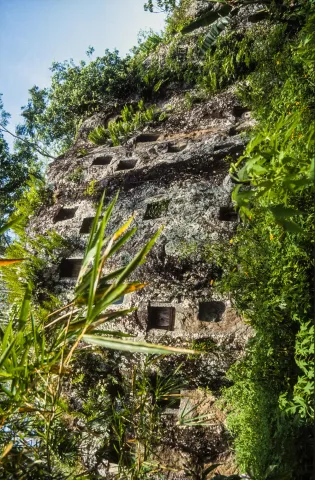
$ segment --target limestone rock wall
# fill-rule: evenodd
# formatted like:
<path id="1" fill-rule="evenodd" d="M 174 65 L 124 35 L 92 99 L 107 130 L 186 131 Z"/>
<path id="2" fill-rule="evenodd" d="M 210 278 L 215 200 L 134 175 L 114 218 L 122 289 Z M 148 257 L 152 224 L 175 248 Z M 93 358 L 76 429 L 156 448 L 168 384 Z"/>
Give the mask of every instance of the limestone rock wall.
<path id="1" fill-rule="evenodd" d="M 141 247 L 160 227 L 164 228 L 146 263 L 139 268 L 134 278 L 148 284 L 144 290 L 126 296 L 122 301 L 125 306 L 139 307 L 135 314 L 115 323 L 116 327 L 150 340 L 156 341 L 161 336 L 177 337 L 183 335 L 189 338 L 199 337 L 214 329 L 214 324 L 224 321 L 230 306 L 228 299 L 222 299 L 212 292 L 210 283 L 220 274 L 218 268 L 193 254 L 189 254 L 189 249 L 208 244 L 230 236 L 238 220 L 230 201 L 233 185 L 228 173 L 228 159 L 236 159 L 244 150 L 244 142 L 239 134 L 235 134 L 235 125 L 244 114 L 231 92 L 227 92 L 189 110 L 182 107 L 180 95 L 167 100 L 177 106 L 166 122 L 137 133 L 132 140 L 119 147 L 106 146 L 90 148 L 89 154 L 81 158 L 71 150 L 50 165 L 48 175 L 48 183 L 53 187 L 55 202 L 51 207 L 43 209 L 32 224 L 35 231 L 53 230 L 69 240 L 71 247 L 58 264 L 51 267 L 51 274 L 55 277 L 59 293 L 70 297 L 100 193 L 106 188 L 108 199 L 112 198 L 119 188 L 120 193 L 109 228 L 114 230 L 133 214 L 138 231 L 127 244 L 123 252 L 110 264 L 113 268 L 128 262 Z M 75 172 L 79 172 L 81 180 L 70 180 Z"/>
<path id="2" fill-rule="evenodd" d="M 194 359 L 178 359 L 185 362 L 185 372 L 189 378 L 191 388 L 208 387 L 215 390 L 219 388 L 228 368 L 242 353 L 251 331 L 233 309 L 228 298 L 221 298 L 210 286 L 220 274 L 218 267 L 194 252 L 196 247 L 229 238 L 237 224 L 238 218 L 231 203 L 232 182 L 228 172 L 230 160 L 235 160 L 244 150 L 245 142 L 242 132 L 242 125 L 252 125 L 251 117 L 237 102 L 231 89 L 189 109 L 184 102 L 184 92 L 179 92 L 161 102 L 160 108 L 173 107 L 165 123 L 152 124 L 137 133 L 120 147 L 94 146 L 87 141 L 87 133 L 92 125 L 100 121 L 100 114 L 86 122 L 77 141 L 69 151 L 50 164 L 48 171 L 48 182 L 53 190 L 54 201 L 51 206 L 44 207 L 32 221 L 31 230 L 42 233 L 52 229 L 68 240 L 69 247 L 57 263 L 49 266 L 48 273 L 55 281 L 56 293 L 66 301 L 70 299 L 88 236 L 89 229 L 101 194 L 106 189 L 108 202 L 120 190 L 119 196 L 109 227 L 109 231 L 114 231 L 133 214 L 138 230 L 108 267 L 114 268 L 126 264 L 160 227 L 165 227 L 146 261 L 132 278 L 148 284 L 143 290 L 127 295 L 111 308 L 138 307 L 135 312 L 106 328 L 116 328 L 132 334 L 138 339 L 178 346 L 190 346 L 192 341 L 212 339 L 216 346 L 214 354 L 201 355 Z M 165 438 L 167 446 L 174 440 L 174 455 L 180 458 L 179 465 L 200 459 L 203 451 L 210 462 L 228 453 L 228 438 L 224 425 L 224 418 L 218 417 L 210 430 L 196 431 L 192 428 L 175 433 L 171 423 Z M 101 118 L 104 122 L 116 115 L 114 108 Z M 82 146 L 89 153 L 83 156 L 80 152 Z M 174 367 L 170 358 L 169 371 Z"/>

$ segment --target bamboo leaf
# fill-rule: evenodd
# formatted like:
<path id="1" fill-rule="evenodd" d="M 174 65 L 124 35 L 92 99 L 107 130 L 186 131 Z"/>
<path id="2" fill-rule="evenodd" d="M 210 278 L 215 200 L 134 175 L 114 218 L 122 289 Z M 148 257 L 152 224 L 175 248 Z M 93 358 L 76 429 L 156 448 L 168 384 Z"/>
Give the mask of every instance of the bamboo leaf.
<path id="1" fill-rule="evenodd" d="M 10 452 L 13 447 L 14 443 L 12 441 L 8 443 L 2 452 L 0 456 L 0 461 L 6 456 L 7 456 L 9 452 Z"/>
<path id="2" fill-rule="evenodd" d="M 132 308 L 130 309 L 120 310 L 118 311 L 110 312 L 99 317 L 94 321 L 89 326 L 88 330 L 93 329 L 102 324 L 108 321 L 111 321 L 115 319 L 130 313 L 136 309 Z M 79 330 L 77 329 L 82 328 L 87 324 L 86 319 L 82 320 L 79 320 L 70 324 L 68 328 L 69 333 L 70 332 L 74 330 Z"/>
<path id="3" fill-rule="evenodd" d="M 25 291 L 25 292 L 20 312 L 19 319 L 19 330 L 23 329 L 23 325 L 27 322 L 30 310 L 31 298 L 31 289 L 29 285 L 28 285 Z"/>
<path id="4" fill-rule="evenodd" d="M 99 336 L 88 335 L 84 335 L 83 340 L 88 343 L 111 349 L 133 352 L 138 352 L 148 354 L 168 354 L 172 353 L 185 354 L 192 354 L 196 353 L 192 350 L 178 348 L 165 346 L 161 345 L 155 345 L 147 343 L 127 341 L 118 339 L 112 339 L 106 338 Z"/>
<path id="5" fill-rule="evenodd" d="M 130 334 L 125 333 L 120 331 L 100 330 L 96 330 L 92 329 L 90 330 L 90 326 L 88 330 L 88 331 L 93 331 L 93 335 L 107 335 L 115 337 L 128 338 L 134 338 L 134 336 Z"/>
<path id="6" fill-rule="evenodd" d="M 19 259 L 0 259 L 0 267 L 12 265 L 16 263 L 19 263 L 25 260 L 26 259 L 23 258 Z"/>
<path id="7" fill-rule="evenodd" d="M 284 229 L 285 230 L 291 233 L 302 233 L 303 231 L 303 230 L 299 225 L 294 222 L 283 219 L 276 220 L 278 221 L 276 222 L 279 223 Z"/>
<path id="8" fill-rule="evenodd" d="M 303 213 L 302 211 L 288 207 L 282 204 L 279 204 L 279 205 L 268 207 L 276 219 L 280 219 L 292 217 L 293 216 L 302 215 Z"/>
<path id="9" fill-rule="evenodd" d="M 128 229 L 131 223 L 134 219 L 134 216 L 131 216 L 125 224 L 115 232 L 114 237 L 114 241 L 118 240 L 121 235 Z"/>
<path id="10" fill-rule="evenodd" d="M 137 266 L 141 264 L 144 260 L 146 256 L 153 246 L 156 241 L 162 230 L 162 228 L 160 228 L 152 238 L 141 250 L 127 266 L 118 278 L 115 283 L 117 284 L 121 282 L 133 272 Z"/>
<path id="11" fill-rule="evenodd" d="M 31 323 L 32 327 L 33 343 L 35 355 L 36 359 L 38 359 L 38 343 L 37 334 L 37 330 L 35 322 L 35 318 L 34 317 L 33 312 L 31 312 Z"/>
<path id="12" fill-rule="evenodd" d="M 3 225 L 4 226 L 0 227 L 0 235 L 1 235 L 11 228 L 13 226 L 19 222 L 22 218 L 22 216 L 19 216 L 17 217 Z"/>
<path id="13" fill-rule="evenodd" d="M 17 339 L 18 338 L 14 338 L 9 345 L 2 354 L 0 358 L 0 369 L 9 355 L 11 351 L 14 346 Z"/>
<path id="14" fill-rule="evenodd" d="M 123 284 L 120 286 L 124 287 L 123 295 L 130 293 L 134 292 L 145 287 L 146 285 L 145 283 L 135 282 L 134 283 L 128 284 Z M 95 294 L 95 300 L 102 300 L 105 296 L 112 284 L 108 284 L 101 287 L 103 288 L 98 288 Z M 80 305 L 81 304 L 87 304 L 88 302 L 89 297 L 86 295 L 82 295 L 76 299 L 76 303 Z"/>
<path id="15" fill-rule="evenodd" d="M 85 251 L 89 251 L 91 248 L 95 234 L 96 233 L 99 220 L 103 207 L 105 195 L 105 190 L 103 193 L 96 212 L 93 223 L 92 224 L 89 237 L 87 244 L 87 250 Z"/>

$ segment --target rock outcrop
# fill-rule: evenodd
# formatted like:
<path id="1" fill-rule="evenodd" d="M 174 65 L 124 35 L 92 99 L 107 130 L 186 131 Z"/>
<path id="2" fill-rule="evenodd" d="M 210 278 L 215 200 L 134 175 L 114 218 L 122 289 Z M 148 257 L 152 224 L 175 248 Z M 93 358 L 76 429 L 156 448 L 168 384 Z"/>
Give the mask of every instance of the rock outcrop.
<path id="1" fill-rule="evenodd" d="M 32 229 L 38 233 L 52 229 L 68 240 L 69 248 L 57 264 L 50 266 L 50 275 L 55 279 L 56 293 L 66 299 L 70 298 L 81 261 L 98 200 L 105 188 L 108 200 L 121 191 L 109 227 L 112 231 L 134 214 L 138 230 L 128 243 L 124 251 L 110 264 L 113 268 L 127 263 L 141 247 L 163 225 L 163 230 L 147 261 L 138 270 L 134 278 L 148 284 L 145 289 L 125 296 L 114 308 L 137 307 L 136 311 L 121 320 L 113 326 L 144 340 L 177 346 L 190 345 L 192 341 L 212 339 L 217 348 L 215 354 L 202 354 L 195 363 L 190 361 L 185 366 L 193 388 L 210 386 L 214 391 L 218 390 L 228 368 L 242 353 L 251 331 L 233 309 L 229 299 L 220 297 L 211 286 L 220 275 L 220 269 L 203 255 L 205 248 L 229 238 L 237 225 L 238 217 L 231 202 L 232 180 L 228 172 L 230 163 L 243 153 L 245 145 L 243 132 L 254 125 L 249 113 L 240 106 L 231 88 L 222 93 L 194 105 L 187 105 L 185 91 L 171 91 L 157 106 L 168 115 L 163 122 L 153 122 L 137 132 L 120 146 L 94 146 L 88 140 L 88 133 L 99 124 L 104 126 L 120 112 L 117 104 L 109 105 L 107 110 L 86 120 L 82 125 L 77 138 L 70 150 L 49 165 L 47 177 L 54 194 L 54 204 L 42 209 L 32 223 Z M 228 445 L 223 416 L 217 415 L 210 436 L 204 433 L 203 442 L 209 442 L 205 450 L 208 461 L 225 457 Z M 178 448 L 186 462 L 202 455 L 202 439 L 196 434 L 182 432 Z M 204 2 L 197 2 L 195 14 L 205 8 Z"/>

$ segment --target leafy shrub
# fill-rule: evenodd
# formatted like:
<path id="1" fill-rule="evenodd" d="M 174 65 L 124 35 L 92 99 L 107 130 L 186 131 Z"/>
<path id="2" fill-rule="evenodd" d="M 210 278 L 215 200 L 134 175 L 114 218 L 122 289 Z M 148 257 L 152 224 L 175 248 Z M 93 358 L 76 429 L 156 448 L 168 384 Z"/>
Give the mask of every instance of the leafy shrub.
<path id="1" fill-rule="evenodd" d="M 91 142 L 100 145 L 104 144 L 110 138 L 114 146 L 119 146 L 122 140 L 136 130 L 142 127 L 147 123 L 153 122 L 154 120 L 158 118 L 159 111 L 154 105 L 146 109 L 142 100 L 138 103 L 136 112 L 132 106 L 125 105 L 121 112 L 121 119 L 110 121 L 107 128 L 101 126 L 97 127 L 90 133 L 88 137 Z"/>
<path id="2" fill-rule="evenodd" d="M 253 70 L 239 88 L 238 95 L 259 121 L 258 126 L 252 133 L 245 153 L 231 168 L 230 172 L 238 183 L 232 197 L 244 220 L 227 246 L 210 246 L 210 260 L 215 259 L 222 269 L 222 278 L 216 282 L 220 291 L 231 295 L 235 308 L 254 329 L 254 337 L 249 343 L 245 356 L 230 369 L 228 377 L 234 384 L 223 392 L 228 412 L 227 424 L 232 433 L 237 462 L 241 470 L 256 479 L 275 478 L 307 479 L 310 474 L 310 451 L 307 443 L 300 449 L 301 438 L 305 433 L 311 438 L 310 423 L 314 417 L 313 402 L 314 390 L 312 354 L 313 350 L 313 328 L 310 323 L 313 291 L 311 285 L 313 262 L 314 215 L 314 170 L 313 159 L 315 148 L 314 128 L 311 119 L 314 112 L 315 89 L 313 80 L 314 70 L 312 61 L 314 54 L 314 16 L 304 17 L 305 26 L 299 32 L 284 22 L 266 29 L 257 39 L 251 37 L 253 31 L 259 32 L 260 26 L 249 32 L 251 50 L 245 45 L 245 67 Z M 229 56 L 236 61 L 236 69 L 232 60 L 226 78 L 223 71 L 221 83 L 210 83 L 210 88 L 215 89 L 231 78 L 240 78 L 235 52 L 240 48 L 238 43 Z M 230 35 L 229 33 L 217 41 L 217 51 Z M 250 62 L 246 66 L 247 53 Z"/>
<path id="3" fill-rule="evenodd" d="M 258 47 L 262 47 L 268 35 L 266 27 L 258 26 L 254 26 L 242 33 L 238 31 L 229 31 L 224 35 L 217 38 L 216 45 L 208 50 L 204 55 L 204 64 L 199 78 L 199 82 L 207 91 L 215 92 L 226 87 L 236 81 L 244 78 L 256 67 L 255 51 Z"/>
<path id="4" fill-rule="evenodd" d="M 91 142 L 97 145 L 101 145 L 105 144 L 109 137 L 109 131 L 103 126 L 99 126 L 89 133 L 88 137 Z"/>
<path id="5" fill-rule="evenodd" d="M 15 303 L 21 300 L 24 294 L 23 288 L 28 284 L 35 288 L 36 286 L 36 294 L 40 304 L 44 304 L 48 301 L 52 301 L 55 306 L 56 300 L 49 290 L 48 284 L 44 288 L 44 279 L 48 266 L 56 262 L 59 253 L 67 244 L 65 240 L 59 235 L 52 231 L 41 235 L 29 235 L 27 228 L 31 217 L 36 214 L 43 205 L 49 205 L 52 199 L 52 192 L 46 188 L 44 183 L 33 178 L 28 184 L 28 190 L 26 190 L 20 199 L 15 205 L 16 209 L 12 215 L 10 220 L 12 224 L 11 230 L 15 233 L 14 241 L 6 248 L 5 255 L 7 259 L 25 259 L 25 261 L 11 268 L 4 268 L 2 274 L 2 279 L 8 291 L 7 298 L 8 303 Z"/>
<path id="6" fill-rule="evenodd" d="M 96 213 L 71 303 L 47 315 L 42 315 L 32 297 L 31 287 L 20 284 L 21 291 L 24 295 L 22 301 L 12 304 L 9 323 L 1 326 L 0 358 L 1 376 L 0 400 L 2 428 L 0 434 L 2 449 L 0 477 L 13 480 L 27 474 L 29 478 L 67 478 L 86 474 L 80 449 L 87 436 L 93 434 L 88 427 L 84 432 L 73 427 L 75 418 L 71 417 L 66 395 L 67 389 L 66 383 L 75 355 L 79 355 L 81 342 L 106 348 L 157 354 L 174 352 L 189 353 L 193 351 L 140 343 L 118 337 L 127 336 L 118 331 L 98 330 L 103 323 L 128 314 L 132 309 L 113 311 L 108 308 L 122 295 L 141 289 L 144 285 L 138 282 L 126 283 L 127 278 L 144 260 L 160 232 L 157 232 L 129 263 L 104 276 L 102 272 L 105 262 L 136 232 L 136 228 L 129 230 L 132 217 L 108 238 L 104 239 L 105 230 L 118 196 L 112 200 L 101 217 L 104 200 L 103 196 Z M 119 415 L 115 426 L 121 426 L 124 418 Z M 127 441 L 126 437 L 118 436 L 118 440 Z"/>

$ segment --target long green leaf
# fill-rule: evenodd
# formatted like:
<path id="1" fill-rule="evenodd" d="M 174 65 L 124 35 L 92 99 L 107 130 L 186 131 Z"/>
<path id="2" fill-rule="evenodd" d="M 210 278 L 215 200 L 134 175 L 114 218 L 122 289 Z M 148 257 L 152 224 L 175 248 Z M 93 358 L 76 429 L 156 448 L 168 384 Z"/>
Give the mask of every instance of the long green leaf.
<path id="1" fill-rule="evenodd" d="M 168 354 L 172 353 L 183 354 L 194 354 L 195 352 L 191 350 L 152 344 L 141 342 L 135 342 L 122 340 L 118 339 L 114 339 L 104 338 L 100 336 L 84 335 L 83 340 L 88 343 L 111 349 L 119 350 L 123 351 L 136 352 L 148 354 Z"/>
<path id="2" fill-rule="evenodd" d="M 90 233 L 87 244 L 87 250 L 88 252 L 91 248 L 92 243 L 98 226 L 99 218 L 100 218 L 104 203 L 105 195 L 105 191 L 104 191 L 101 198 L 95 215 L 94 220 L 91 227 Z"/>
<path id="3" fill-rule="evenodd" d="M 281 205 L 272 206 L 268 207 L 276 219 L 290 218 L 291 217 L 304 214 L 302 211 L 288 207 L 284 205 L 280 204 Z"/>
<path id="4" fill-rule="evenodd" d="M 33 312 L 31 312 L 31 323 L 32 327 L 33 343 L 36 360 L 38 357 L 38 345 L 37 330 L 36 326 L 35 319 Z"/>
<path id="5" fill-rule="evenodd" d="M 25 291 L 24 297 L 21 308 L 19 318 L 19 330 L 21 330 L 26 322 L 27 322 L 30 311 L 31 295 L 31 289 L 29 285 L 28 285 Z"/>
<path id="6" fill-rule="evenodd" d="M 1 227 L 0 228 L 0 235 L 1 235 L 11 228 L 13 226 L 19 222 L 21 220 L 22 216 L 19 216 L 14 219 L 8 222 Z"/>
<path id="7" fill-rule="evenodd" d="M 89 330 L 93 329 L 102 324 L 106 322 L 111 321 L 122 316 L 124 316 L 131 312 L 135 310 L 135 308 L 129 308 L 131 309 L 120 310 L 112 312 L 107 313 L 99 317 L 97 317 L 95 321 L 91 322 L 91 323 L 88 329 Z M 84 327 L 86 324 L 86 319 L 82 320 L 79 320 L 74 322 L 69 325 L 68 330 L 70 332 L 74 330 L 77 330 Z"/>
<path id="8" fill-rule="evenodd" d="M 86 295 L 88 293 L 89 289 L 90 282 L 92 270 L 92 268 L 87 272 L 86 272 L 76 290 L 76 298 L 85 291 Z M 107 258 L 111 257 L 135 232 L 138 229 L 134 228 L 129 231 L 117 242 L 113 246 L 107 256 Z M 102 277 L 99 282 L 99 287 L 103 286 L 111 279 L 117 276 L 123 271 L 125 267 L 120 267 L 120 268 Z"/>
<path id="9" fill-rule="evenodd" d="M 215 20 L 210 27 L 208 32 L 203 41 L 201 48 L 202 53 L 205 54 L 208 49 L 213 45 L 214 45 L 221 32 L 223 31 L 230 22 L 231 18 L 228 14 L 227 16 L 223 17 L 220 17 Z"/>
<path id="10" fill-rule="evenodd" d="M 9 355 L 11 351 L 14 346 L 17 339 L 18 338 L 14 338 L 2 354 L 0 358 L 0 369 Z"/>

